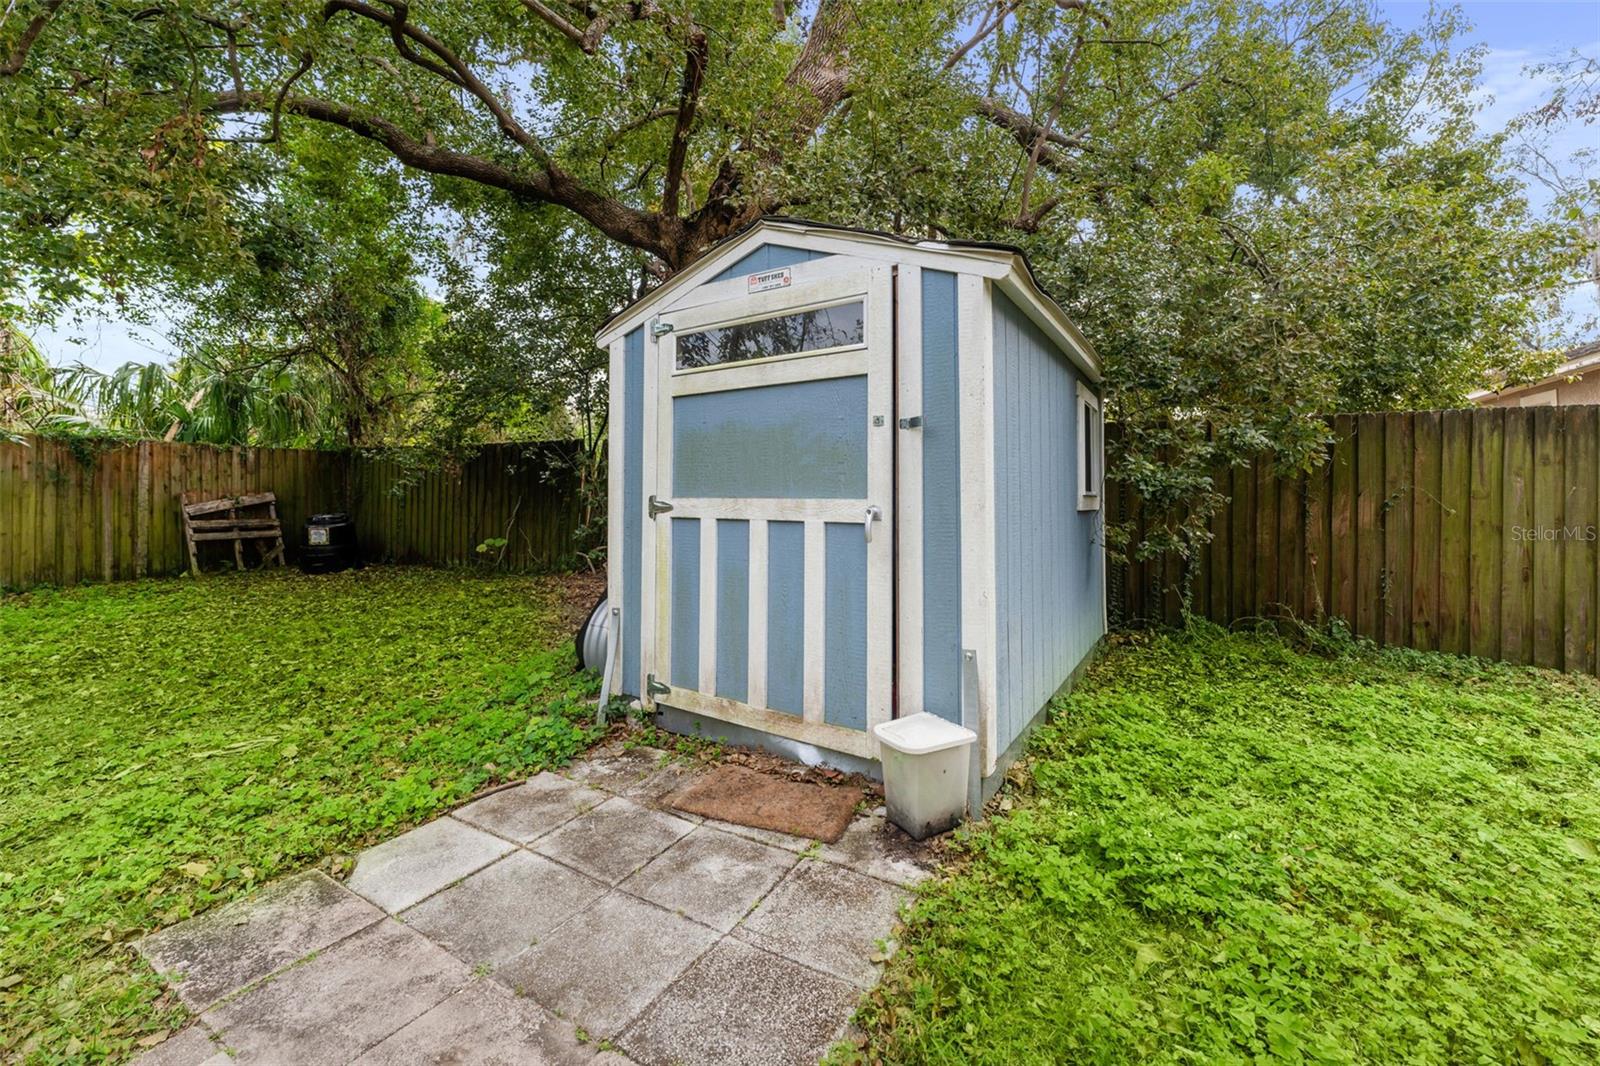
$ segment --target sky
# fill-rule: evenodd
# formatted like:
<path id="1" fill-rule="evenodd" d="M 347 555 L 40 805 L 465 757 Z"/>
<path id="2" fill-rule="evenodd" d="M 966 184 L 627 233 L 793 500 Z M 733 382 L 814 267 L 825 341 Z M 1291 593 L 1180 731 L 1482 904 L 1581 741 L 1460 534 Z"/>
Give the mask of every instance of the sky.
<path id="1" fill-rule="evenodd" d="M 1487 48 L 1481 82 L 1482 105 L 1478 123 L 1484 130 L 1496 130 L 1543 99 L 1543 87 L 1524 73 L 1526 66 L 1578 49 L 1600 55 L 1600 0 L 1465 0 L 1459 3 L 1473 27 L 1458 44 L 1484 44 Z M 130 361 L 145 362 L 170 358 L 173 349 L 166 336 L 172 325 L 159 317 L 149 324 L 131 324 L 117 317 L 88 315 L 79 320 L 36 329 L 32 339 L 57 366 L 80 362 L 108 371 Z M 1405 30 L 1420 25 L 1428 14 L 1430 0 L 1379 0 L 1378 6 L 1394 25 Z M 1600 301 L 1594 286 L 1585 286 L 1568 298 L 1568 315 L 1583 317 L 1600 313 Z M 1562 158 L 1591 138 L 1600 137 L 1600 124 L 1569 130 L 1553 147 Z M 1539 188 L 1530 188 L 1530 198 L 1537 207 L 1547 199 Z"/>

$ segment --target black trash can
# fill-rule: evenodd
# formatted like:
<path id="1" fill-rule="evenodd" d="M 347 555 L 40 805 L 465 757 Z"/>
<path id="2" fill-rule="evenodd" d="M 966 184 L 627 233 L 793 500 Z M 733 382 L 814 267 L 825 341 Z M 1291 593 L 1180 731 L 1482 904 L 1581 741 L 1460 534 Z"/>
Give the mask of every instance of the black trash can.
<path id="1" fill-rule="evenodd" d="M 307 573 L 325 573 L 346 570 L 359 564 L 353 520 L 346 513 L 312 514 L 305 523 L 299 561 L 301 569 Z"/>

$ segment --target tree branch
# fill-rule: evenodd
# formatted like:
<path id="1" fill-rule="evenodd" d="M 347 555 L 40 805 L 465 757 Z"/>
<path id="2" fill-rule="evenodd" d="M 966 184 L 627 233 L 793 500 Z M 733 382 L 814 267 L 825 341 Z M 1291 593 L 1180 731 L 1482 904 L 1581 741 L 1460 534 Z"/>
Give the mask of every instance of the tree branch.
<path id="1" fill-rule="evenodd" d="M 979 97 L 974 103 L 975 112 L 1012 136 L 1018 145 L 1032 155 L 1036 145 L 1053 145 L 1060 148 L 1081 151 L 1093 151 L 1093 146 L 1087 141 L 1087 129 L 1068 134 L 1053 130 L 1011 107 L 998 97 Z M 1038 164 L 1052 170 L 1063 171 L 1071 162 L 1060 152 L 1044 146 L 1039 152 Z"/>
<path id="2" fill-rule="evenodd" d="M 524 7 L 571 41 L 587 54 L 592 54 L 594 46 L 587 43 L 586 33 L 540 0 L 521 0 Z"/>
<path id="3" fill-rule="evenodd" d="M 709 52 L 705 33 L 696 27 L 689 39 L 675 124 L 671 141 L 664 180 L 661 211 L 665 216 L 676 217 L 678 213 L 681 187 L 690 131 L 704 79 Z"/>
<path id="4" fill-rule="evenodd" d="M 48 0 L 45 6 L 45 10 L 30 20 L 5 62 L 0 65 L 0 77 L 12 77 L 21 72 L 31 48 L 51 17 L 65 0 Z"/>
<path id="5" fill-rule="evenodd" d="M 490 111 L 504 135 L 531 153 L 544 165 L 550 165 L 550 157 L 540 141 L 525 130 L 499 99 L 456 54 L 426 31 L 408 22 L 408 6 L 400 0 L 382 0 L 393 12 L 387 14 L 359 0 L 327 0 L 323 10 L 324 18 L 329 19 L 341 11 L 347 11 L 389 28 L 397 50 L 407 60 L 468 91 Z M 419 54 L 411 46 L 413 42 L 432 54 L 432 58 Z"/>
<path id="6" fill-rule="evenodd" d="M 531 201 L 550 203 L 569 209 L 612 239 L 658 256 L 675 267 L 682 264 L 684 252 L 677 224 L 669 225 L 659 216 L 642 211 L 585 187 L 555 165 L 529 173 L 482 157 L 466 154 L 417 140 L 391 120 L 316 97 L 290 95 L 251 91 L 219 93 L 204 109 L 209 113 L 270 113 L 276 106 L 281 112 L 337 126 L 383 146 L 403 164 L 427 173 L 466 179 Z"/>
<path id="7" fill-rule="evenodd" d="M 943 63 L 943 70 L 950 70 L 955 66 L 975 47 L 1003 26 L 1005 21 L 1020 5 L 1023 0 L 996 0 L 993 13 L 986 14 L 970 38 L 951 52 Z"/>
<path id="8" fill-rule="evenodd" d="M 851 34 L 857 23 L 855 0 L 821 0 L 802 50 L 785 80 L 787 86 L 804 90 L 807 98 L 795 121 L 790 140 L 798 144 L 811 136 L 829 112 L 847 96 L 849 83 L 849 46 Z"/>
<path id="9" fill-rule="evenodd" d="M 1035 228 L 1043 212 L 1035 212 L 1030 222 L 1029 202 L 1031 198 L 1032 186 L 1050 135 L 1055 132 L 1055 123 L 1065 97 L 1066 85 L 1082 51 L 1084 39 L 1080 33 L 1075 39 L 1070 53 L 1052 86 L 1050 105 L 1043 124 L 1030 150 L 1028 164 L 1023 176 L 1018 211 L 1018 224 L 1028 223 Z"/>

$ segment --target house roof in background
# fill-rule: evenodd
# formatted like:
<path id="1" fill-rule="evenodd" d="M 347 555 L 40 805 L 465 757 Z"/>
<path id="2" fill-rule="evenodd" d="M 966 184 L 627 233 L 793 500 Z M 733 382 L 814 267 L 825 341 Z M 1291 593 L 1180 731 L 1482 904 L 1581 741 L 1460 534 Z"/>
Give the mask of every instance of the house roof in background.
<path id="1" fill-rule="evenodd" d="M 1470 393 L 1468 399 L 1476 402 L 1488 397 L 1514 393 L 1555 384 L 1574 375 L 1600 368 L 1600 339 L 1570 348 L 1562 355 L 1562 362 L 1547 376 L 1539 380 L 1515 385 L 1506 385 L 1499 388 L 1478 390 Z"/>

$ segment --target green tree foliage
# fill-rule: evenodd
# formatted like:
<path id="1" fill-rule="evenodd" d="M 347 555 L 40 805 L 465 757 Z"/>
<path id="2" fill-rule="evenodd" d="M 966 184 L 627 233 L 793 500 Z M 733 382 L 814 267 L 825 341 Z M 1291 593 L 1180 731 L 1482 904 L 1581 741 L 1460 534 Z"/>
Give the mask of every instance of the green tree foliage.
<path id="1" fill-rule="evenodd" d="M 53 368 L 26 336 L 8 322 L 0 319 L 0 441 L 22 441 L 24 433 L 34 433 L 74 421 L 77 415 L 75 405 L 59 388 Z"/>
<path id="2" fill-rule="evenodd" d="M 395 161 L 450 201 L 480 199 L 464 226 L 494 228 L 525 212 L 566 217 L 568 238 L 532 258 L 547 273 L 596 233 L 664 278 L 761 213 L 801 213 L 923 236 L 991 237 L 1019 243 L 1106 357 L 1110 415 L 1126 432 L 1113 472 L 1172 518 L 1143 548 L 1192 550 L 1218 501 L 1211 472 L 1265 446 L 1290 467 L 1313 461 L 1327 409 L 1455 403 L 1492 368 L 1513 368 L 1553 341 L 1542 330 L 1579 261 L 1573 226 L 1533 219 L 1498 138 L 1476 133 L 1470 105 L 1476 56 L 1452 49 L 1459 19 L 1446 11 L 1419 34 L 1394 32 L 1365 0 L 719 0 L 523 0 L 516 4 L 277 0 L 71 7 L 57 0 L 22 0 L 0 37 L 0 129 L 11 164 L 0 187 L 0 260 L 13 264 L 9 282 L 47 298 L 108 286 L 229 248 L 269 147 L 315 127 Z M 457 308 L 482 275 L 453 279 Z M 446 400 L 464 412 L 471 388 Z"/>
<path id="3" fill-rule="evenodd" d="M 269 185 L 269 195 L 240 209 L 240 253 L 225 271 L 212 272 L 207 265 L 183 286 L 188 312 L 179 334 L 180 345 L 202 366 L 226 368 L 228 380 L 262 385 L 263 395 L 305 400 L 298 427 L 310 443 L 373 444 L 406 418 L 426 374 L 420 351 L 432 316 L 418 284 L 416 255 L 427 238 L 408 223 L 409 200 L 396 172 L 373 166 L 346 145 L 330 144 L 322 130 L 296 136 L 283 148 L 284 163 Z"/>
<path id="4" fill-rule="evenodd" d="M 609 409 L 608 353 L 593 344 L 596 328 L 633 297 L 643 275 L 642 258 L 553 208 L 527 209 L 493 195 L 486 201 L 473 190 L 465 191 L 475 203 L 456 202 L 456 206 L 478 222 L 480 235 L 470 253 L 445 258 L 441 271 L 445 284 L 442 323 L 431 337 L 426 354 L 435 379 L 427 411 L 411 441 L 434 453 L 455 454 L 481 440 L 575 438 L 581 442 L 576 480 L 585 505 L 574 548 L 584 554 L 603 550 L 606 508 L 606 439 Z"/>
<path id="5" fill-rule="evenodd" d="M 412 248 L 426 243 L 410 225 L 410 201 L 398 176 L 312 130 L 300 133 L 274 154 L 272 171 L 234 213 L 236 247 L 231 252 L 167 266 L 153 297 L 179 314 L 173 338 L 180 352 L 173 364 L 133 362 L 107 373 L 80 364 L 54 375 L 54 385 L 86 411 L 96 432 L 207 443 L 300 446 L 360 446 L 389 441 L 415 421 L 416 400 L 431 377 L 422 346 L 438 313 L 420 291 Z"/>

